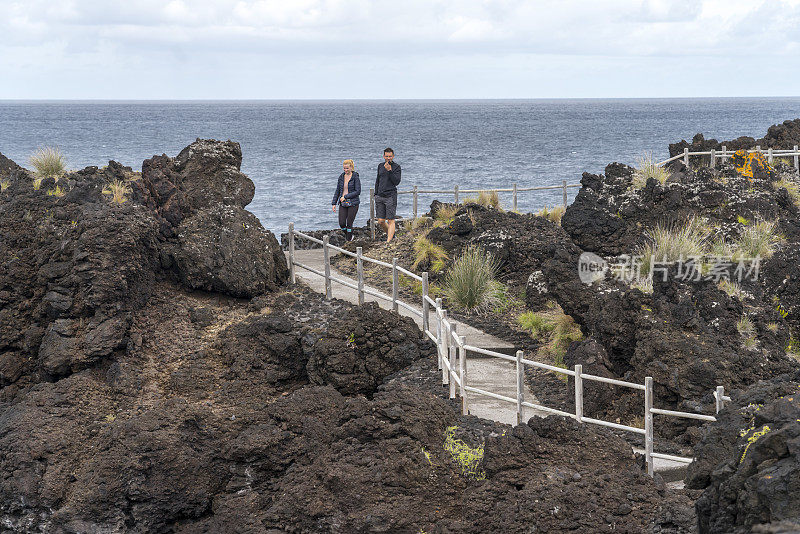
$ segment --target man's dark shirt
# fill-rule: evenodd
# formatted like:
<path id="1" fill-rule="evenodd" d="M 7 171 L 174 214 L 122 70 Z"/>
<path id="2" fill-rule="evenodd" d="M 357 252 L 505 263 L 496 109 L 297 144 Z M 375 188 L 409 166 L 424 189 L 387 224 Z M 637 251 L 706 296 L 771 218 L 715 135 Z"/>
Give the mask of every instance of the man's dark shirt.
<path id="1" fill-rule="evenodd" d="M 391 171 L 387 171 L 384 166 L 384 162 L 378 165 L 376 182 L 375 183 L 375 192 L 376 196 L 388 197 L 397 194 L 397 186 L 401 180 L 401 168 L 399 164 L 395 162 L 390 162 Z"/>

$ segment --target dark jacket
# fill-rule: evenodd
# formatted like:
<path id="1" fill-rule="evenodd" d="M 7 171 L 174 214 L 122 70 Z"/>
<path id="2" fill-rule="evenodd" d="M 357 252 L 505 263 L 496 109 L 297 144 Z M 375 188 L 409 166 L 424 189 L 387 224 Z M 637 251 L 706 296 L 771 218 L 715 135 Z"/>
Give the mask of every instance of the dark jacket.
<path id="1" fill-rule="evenodd" d="M 390 164 L 392 171 L 387 171 L 384 166 L 384 162 L 378 165 L 376 182 L 375 183 L 375 195 L 385 197 L 391 196 L 397 193 L 397 186 L 401 180 L 401 168 L 399 164 L 395 162 L 391 162 Z"/>
<path id="2" fill-rule="evenodd" d="M 358 173 L 354 171 L 348 184 L 348 191 L 344 196 L 345 198 L 350 200 L 353 206 L 359 205 L 359 198 L 361 191 L 361 186 Z M 337 187 L 331 205 L 336 205 L 340 202 L 340 198 L 344 187 L 344 181 L 345 175 L 343 171 L 338 178 Z"/>

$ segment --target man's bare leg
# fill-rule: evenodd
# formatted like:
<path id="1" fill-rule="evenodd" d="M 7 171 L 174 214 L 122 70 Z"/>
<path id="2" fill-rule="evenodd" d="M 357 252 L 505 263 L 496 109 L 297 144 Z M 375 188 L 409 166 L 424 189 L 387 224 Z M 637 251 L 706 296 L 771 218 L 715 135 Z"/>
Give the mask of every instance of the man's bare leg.
<path id="1" fill-rule="evenodd" d="M 384 232 L 388 232 L 388 226 L 385 219 L 379 219 L 381 218 L 377 219 L 378 225 L 382 228 Z"/>
<path id="2" fill-rule="evenodd" d="M 388 222 L 387 233 L 387 242 L 390 242 L 392 240 L 395 233 L 395 219 L 391 219 L 386 222 Z"/>

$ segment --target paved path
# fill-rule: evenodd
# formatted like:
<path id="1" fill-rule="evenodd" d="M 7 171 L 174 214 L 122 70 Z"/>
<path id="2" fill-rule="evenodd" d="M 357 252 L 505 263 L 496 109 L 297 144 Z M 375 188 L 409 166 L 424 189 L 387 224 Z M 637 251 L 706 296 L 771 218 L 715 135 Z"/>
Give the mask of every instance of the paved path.
<path id="1" fill-rule="evenodd" d="M 491 392 L 514 398 L 516 397 L 516 369 L 514 363 L 490 357 L 482 357 L 474 354 L 467 357 L 468 385 Z M 508 402 L 497 400 L 490 397 L 473 393 L 467 393 L 470 415 L 508 424 L 516 424 L 516 406 Z M 454 321 L 457 325 L 457 331 L 466 338 L 467 344 L 508 354 L 514 354 L 514 348 L 511 344 L 463 323 Z M 324 257 L 321 249 L 295 250 L 295 260 L 324 273 Z M 667 480 L 676 480 L 685 471 L 685 464 L 661 459 L 654 459 L 654 467 L 656 471 L 662 472 Z M 313 290 L 325 294 L 324 278 L 298 267 L 295 274 Z M 358 303 L 358 291 L 334 282 L 332 286 L 332 296 L 353 303 Z M 391 309 L 391 303 L 365 293 L 365 302 L 377 302 L 382 308 Z M 411 317 L 422 329 L 422 318 L 401 307 L 398 312 L 404 316 Z M 344 280 L 357 286 L 356 281 L 331 267 L 331 276 Z M 524 421 L 535 415 L 543 416 L 547 413 L 525 407 Z M 525 400 L 536 403 L 536 398 L 526 385 Z"/>

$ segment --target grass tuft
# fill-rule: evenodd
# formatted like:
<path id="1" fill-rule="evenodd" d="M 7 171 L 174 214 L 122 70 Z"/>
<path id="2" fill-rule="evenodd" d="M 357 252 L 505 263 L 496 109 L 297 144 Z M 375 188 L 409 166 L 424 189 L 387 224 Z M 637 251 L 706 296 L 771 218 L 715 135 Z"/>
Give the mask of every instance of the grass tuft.
<path id="1" fill-rule="evenodd" d="M 758 256 L 762 258 L 768 258 L 772 256 L 777 246 L 784 240 L 782 236 L 777 233 L 777 221 L 758 221 L 745 227 L 735 244 L 739 255 L 743 257 L 754 258 Z"/>
<path id="2" fill-rule="evenodd" d="M 682 226 L 675 224 L 664 226 L 659 225 L 647 233 L 650 242 L 640 248 L 638 252 L 642 257 L 641 275 L 646 276 L 651 272 L 653 258 L 658 262 L 675 262 L 681 258 L 685 260 L 694 256 L 703 256 L 707 242 L 711 234 L 711 230 L 706 222 L 699 218 L 694 217 Z"/>
<path id="3" fill-rule="evenodd" d="M 477 246 L 468 246 L 454 261 L 450 269 L 445 276 L 443 291 L 446 297 L 454 306 L 465 310 L 484 311 L 498 305 L 502 299 L 503 285 L 495 279 L 499 265 L 499 263 L 493 256 Z"/>
<path id="4" fill-rule="evenodd" d="M 448 226 L 451 222 L 460 208 L 460 206 L 455 204 L 441 204 L 436 212 L 434 220 L 434 227 Z"/>
<path id="5" fill-rule="evenodd" d="M 536 213 L 536 217 L 537 216 L 545 218 L 560 226 L 562 217 L 566 210 L 566 207 L 560 206 L 555 207 L 551 210 L 546 206 Z"/>
<path id="6" fill-rule="evenodd" d="M 36 176 L 41 179 L 53 177 L 56 181 L 65 173 L 65 161 L 64 157 L 58 148 L 50 147 L 44 147 L 38 149 L 30 156 L 29 161 L 34 168 Z"/>
<path id="7" fill-rule="evenodd" d="M 665 168 L 656 165 L 651 153 L 646 153 L 637 159 L 637 167 L 633 175 L 633 188 L 640 189 L 644 187 L 649 179 L 652 178 L 659 182 L 663 186 L 668 178 L 668 174 Z"/>
<path id="8" fill-rule="evenodd" d="M 132 191 L 128 184 L 119 180 L 114 180 L 105 187 L 102 192 L 104 194 L 111 195 L 111 201 L 114 203 L 121 204 L 127 201 L 126 194 L 130 194 Z"/>
<path id="9" fill-rule="evenodd" d="M 750 319 L 745 315 L 744 315 L 737 321 L 736 326 L 737 330 L 741 336 L 745 337 L 749 337 L 755 335 L 755 327 Z"/>
<path id="10" fill-rule="evenodd" d="M 480 191 L 477 198 L 464 198 L 464 205 L 475 204 L 488 208 L 500 209 L 500 200 L 497 191 Z"/>
<path id="11" fill-rule="evenodd" d="M 721 279 L 718 284 L 719 289 L 723 291 L 731 297 L 736 297 L 740 300 L 744 300 L 744 293 L 741 287 L 738 283 L 723 279 Z"/>
<path id="12" fill-rule="evenodd" d="M 415 260 L 411 269 L 417 269 L 421 266 L 431 267 L 435 272 L 439 272 L 433 269 L 434 264 L 441 270 L 444 266 L 444 262 L 449 258 L 446 252 L 439 246 L 433 243 L 424 236 L 419 236 L 413 244 L 415 255 Z"/>
<path id="13" fill-rule="evenodd" d="M 557 304 L 550 302 L 547 309 L 541 312 L 526 312 L 520 315 L 517 320 L 521 327 L 530 332 L 532 337 L 543 342 L 542 352 L 549 355 L 556 366 L 565 368 L 564 357 L 569 346 L 574 341 L 579 341 L 583 339 L 583 334 L 578 324 L 568 315 L 564 314 L 563 310 Z M 567 379 L 566 375 L 557 374 L 562 381 Z"/>
<path id="14" fill-rule="evenodd" d="M 771 185 L 777 190 L 782 188 L 786 189 L 789 195 L 792 199 L 795 205 L 800 208 L 800 184 L 791 180 L 784 179 L 775 182 Z"/>
<path id="15" fill-rule="evenodd" d="M 2 179 L 4 180 L 0 181 L 0 192 L 4 192 L 10 185 L 10 180 L 6 179 Z"/>

